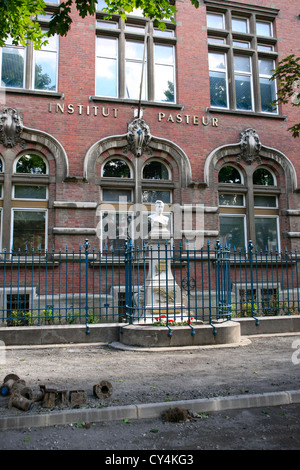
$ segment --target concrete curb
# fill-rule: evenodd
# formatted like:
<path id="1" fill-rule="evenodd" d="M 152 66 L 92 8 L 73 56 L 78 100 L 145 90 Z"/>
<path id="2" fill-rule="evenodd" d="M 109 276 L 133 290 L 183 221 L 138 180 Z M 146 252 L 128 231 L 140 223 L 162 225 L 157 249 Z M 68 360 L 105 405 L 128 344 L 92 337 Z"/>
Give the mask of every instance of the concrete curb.
<path id="1" fill-rule="evenodd" d="M 102 408 L 100 409 L 87 409 L 65 410 L 57 412 L 12 416 L 0 417 L 0 430 L 16 429 L 34 427 L 42 427 L 58 425 L 63 425 L 80 422 L 90 423 L 91 422 L 112 421 L 128 419 L 140 419 L 159 418 L 163 412 L 171 408 L 180 407 L 188 410 L 194 413 L 199 413 L 220 411 L 238 409 L 244 409 L 285 405 L 300 403 L 300 390 L 293 391 L 271 392 L 270 393 L 247 395 L 240 395 L 228 397 L 222 397 L 171 402 L 165 402 Z"/>

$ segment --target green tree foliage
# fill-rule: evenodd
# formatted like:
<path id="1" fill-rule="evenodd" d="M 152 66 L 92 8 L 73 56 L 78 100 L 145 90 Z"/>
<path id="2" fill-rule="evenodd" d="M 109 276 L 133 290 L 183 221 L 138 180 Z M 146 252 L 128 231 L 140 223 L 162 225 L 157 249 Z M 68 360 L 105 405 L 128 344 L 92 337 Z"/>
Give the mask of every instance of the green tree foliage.
<path id="1" fill-rule="evenodd" d="M 44 0 L 0 0 L 0 47 L 3 47 L 8 37 L 11 36 L 15 45 L 20 44 L 24 46 L 29 41 L 33 41 L 36 49 L 38 49 L 47 41 L 47 37 L 57 34 L 65 36 L 70 29 L 72 22 L 71 12 L 72 4 L 74 4 L 81 17 L 84 18 L 88 15 L 95 15 L 97 4 L 97 0 L 68 0 L 62 1 L 53 14 L 49 24 L 49 31 L 46 33 L 42 31 L 40 25 L 36 20 L 39 15 L 44 15 L 46 10 L 46 5 Z M 176 11 L 174 4 L 168 0 L 107 0 L 105 11 L 109 19 L 113 14 L 117 14 L 125 19 L 126 15 L 136 9 L 141 9 L 145 17 L 151 18 L 158 27 L 165 28 L 164 22 L 166 19 L 175 22 L 174 18 Z M 197 8 L 199 5 L 199 0 L 190 0 L 193 5 Z"/>
<path id="2" fill-rule="evenodd" d="M 277 80 L 278 84 L 277 99 L 274 104 L 281 103 L 285 104 L 289 103 L 293 106 L 300 107 L 300 57 L 296 57 L 295 54 L 291 54 L 280 61 L 273 74 L 270 80 Z M 293 137 L 300 137 L 300 123 L 296 123 L 296 124 L 288 129 L 288 130 L 292 132 Z"/>

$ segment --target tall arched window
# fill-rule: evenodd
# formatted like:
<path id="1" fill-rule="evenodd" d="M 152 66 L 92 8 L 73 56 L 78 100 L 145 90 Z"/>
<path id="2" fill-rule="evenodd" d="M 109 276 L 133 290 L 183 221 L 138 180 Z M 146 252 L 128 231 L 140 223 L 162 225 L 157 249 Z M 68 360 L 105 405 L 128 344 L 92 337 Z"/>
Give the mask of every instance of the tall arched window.
<path id="1" fill-rule="evenodd" d="M 243 180 L 242 174 L 240 172 L 235 166 L 227 165 L 221 168 L 218 174 L 219 189 L 220 223 L 220 241 L 222 245 L 228 245 L 237 249 L 241 249 L 245 247 L 246 239 L 245 201 L 245 195 L 241 187 Z"/>
<path id="2" fill-rule="evenodd" d="M 169 173 L 168 169 L 162 162 L 154 160 L 147 163 L 145 165 L 143 169 L 143 179 L 151 179 L 164 180 L 168 180 L 169 178 Z"/>
<path id="3" fill-rule="evenodd" d="M 231 249 L 243 249 L 251 239 L 258 250 L 274 249 L 279 246 L 279 222 L 278 199 L 278 189 L 276 185 L 276 178 L 272 171 L 265 167 L 249 167 L 245 177 L 235 166 L 227 165 L 221 168 L 218 174 L 219 203 L 220 213 L 220 241 L 222 245 L 228 244 Z"/>
<path id="4" fill-rule="evenodd" d="M 43 158 L 41 156 L 33 154 L 27 154 L 22 156 L 17 160 L 16 164 L 16 168 L 15 172 L 18 173 L 26 173 L 38 175 L 43 175 L 47 174 L 47 165 Z"/>
<path id="5" fill-rule="evenodd" d="M 131 177 L 131 173 L 129 165 L 123 160 L 118 158 L 113 158 L 103 165 L 102 176 L 105 177 L 125 178 L 129 178 Z"/>
<path id="6" fill-rule="evenodd" d="M 48 181 L 44 179 L 48 173 L 48 164 L 42 156 L 33 153 L 23 155 L 16 160 L 15 167 L 15 174 L 13 182 L 13 199 L 11 237 L 11 245 L 14 250 L 19 250 L 23 253 L 26 249 L 30 252 L 33 250 L 38 251 L 39 249 L 44 250 L 47 245 L 48 198 Z M 24 179 L 25 175 L 31 175 L 29 180 Z"/>

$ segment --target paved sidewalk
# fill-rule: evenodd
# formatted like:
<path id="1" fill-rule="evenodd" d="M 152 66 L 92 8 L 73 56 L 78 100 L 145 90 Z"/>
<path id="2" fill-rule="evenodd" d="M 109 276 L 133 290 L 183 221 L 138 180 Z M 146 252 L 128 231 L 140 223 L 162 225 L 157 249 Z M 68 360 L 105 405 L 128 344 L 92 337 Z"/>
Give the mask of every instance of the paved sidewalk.
<path id="1" fill-rule="evenodd" d="M 147 448 L 146 440 L 131 447 L 124 422 L 130 424 L 131 436 L 152 426 L 158 429 L 162 423 L 161 414 L 167 409 L 176 407 L 188 409 L 192 416 L 210 415 L 215 420 L 221 420 L 220 434 L 227 418 L 239 435 L 253 433 L 255 429 L 243 429 L 255 419 L 257 430 L 266 411 L 269 417 L 278 414 L 276 425 L 289 426 L 294 415 L 280 425 L 281 409 L 287 417 L 290 409 L 296 413 L 292 429 L 294 438 L 289 441 L 290 448 L 300 447 L 300 424 L 299 420 L 300 398 L 300 367 L 299 362 L 300 334 L 251 337 L 238 346 L 207 347 L 170 351 L 151 351 L 119 350 L 107 345 L 65 345 L 46 347 L 8 348 L 6 352 L 6 362 L 1 370 L 2 379 L 8 373 L 17 373 L 28 385 L 36 387 L 44 383 L 53 383 L 69 389 L 84 389 L 88 391 L 88 402 L 86 407 L 45 410 L 37 406 L 30 412 L 24 412 L 16 409 L 8 410 L 4 397 L 0 401 L 1 448 L 8 448 L 11 436 L 19 436 L 34 429 L 40 429 L 40 435 L 60 433 L 66 436 L 75 429 L 76 423 L 89 424 L 89 436 L 99 435 L 93 448 L 102 448 L 98 441 L 103 441 L 103 449 L 118 448 L 118 444 L 103 438 L 104 427 L 107 435 L 114 429 L 118 436 L 118 441 L 122 449 Z M 109 380 L 113 386 L 113 395 L 108 401 L 100 403 L 92 395 L 92 386 L 100 380 Z M 160 431 L 160 437 L 169 428 L 175 429 L 183 424 L 168 423 Z M 197 422 L 186 425 L 187 435 L 201 423 L 196 417 Z M 271 418 L 263 421 L 265 431 L 270 430 Z M 244 414 L 246 418 L 245 425 L 236 417 Z M 75 448 L 82 445 L 79 441 L 65 448 Z M 51 448 L 64 448 L 60 443 Z M 225 442 L 213 445 L 223 447 Z M 170 449 L 175 444 L 169 440 Z M 91 448 L 91 442 L 84 448 Z M 269 448 L 266 441 L 263 448 Z M 36 449 L 40 445 L 35 441 Z M 166 445 L 166 440 L 159 445 Z M 230 421 L 229 416 L 235 417 Z M 184 434 L 182 426 L 180 432 Z"/>

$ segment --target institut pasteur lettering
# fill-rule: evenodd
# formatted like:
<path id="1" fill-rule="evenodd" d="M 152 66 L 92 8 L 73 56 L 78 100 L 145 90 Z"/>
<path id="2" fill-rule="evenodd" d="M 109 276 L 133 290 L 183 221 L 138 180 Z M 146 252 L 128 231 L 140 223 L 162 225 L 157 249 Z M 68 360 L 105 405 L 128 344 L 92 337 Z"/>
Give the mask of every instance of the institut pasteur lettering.
<path id="1" fill-rule="evenodd" d="M 229 1 L 202 0 L 196 10 L 189 0 L 176 1 L 176 24 L 168 23 L 165 30 L 160 30 L 136 10 L 124 20 L 117 16 L 107 20 L 102 10 L 104 3 L 99 0 L 97 14 L 82 19 L 73 7 L 73 23 L 68 36 L 51 38 L 47 46 L 36 52 L 30 43 L 27 47 L 16 46 L 10 41 L 2 48 L 0 56 L 0 176 L 1 250 L 24 249 L 24 232 L 29 249 L 76 248 L 87 239 L 90 245 L 100 249 L 121 247 L 129 239 L 139 247 L 147 238 L 147 219 L 157 200 L 163 201 L 174 242 L 183 244 L 200 233 L 203 245 L 219 242 L 242 250 L 251 241 L 257 249 L 300 248 L 300 141 L 287 130 L 299 120 L 299 108 L 286 104 L 274 105 L 277 83 L 269 79 L 278 61 L 291 54 L 300 55 L 300 1 L 266 0 Z M 38 19 L 45 30 L 51 14 L 58 6 L 59 0 L 46 3 L 50 14 Z M 115 238 L 107 236 L 105 220 L 112 220 L 115 228 Z M 138 226 L 132 222 L 138 213 L 143 215 Z"/>

